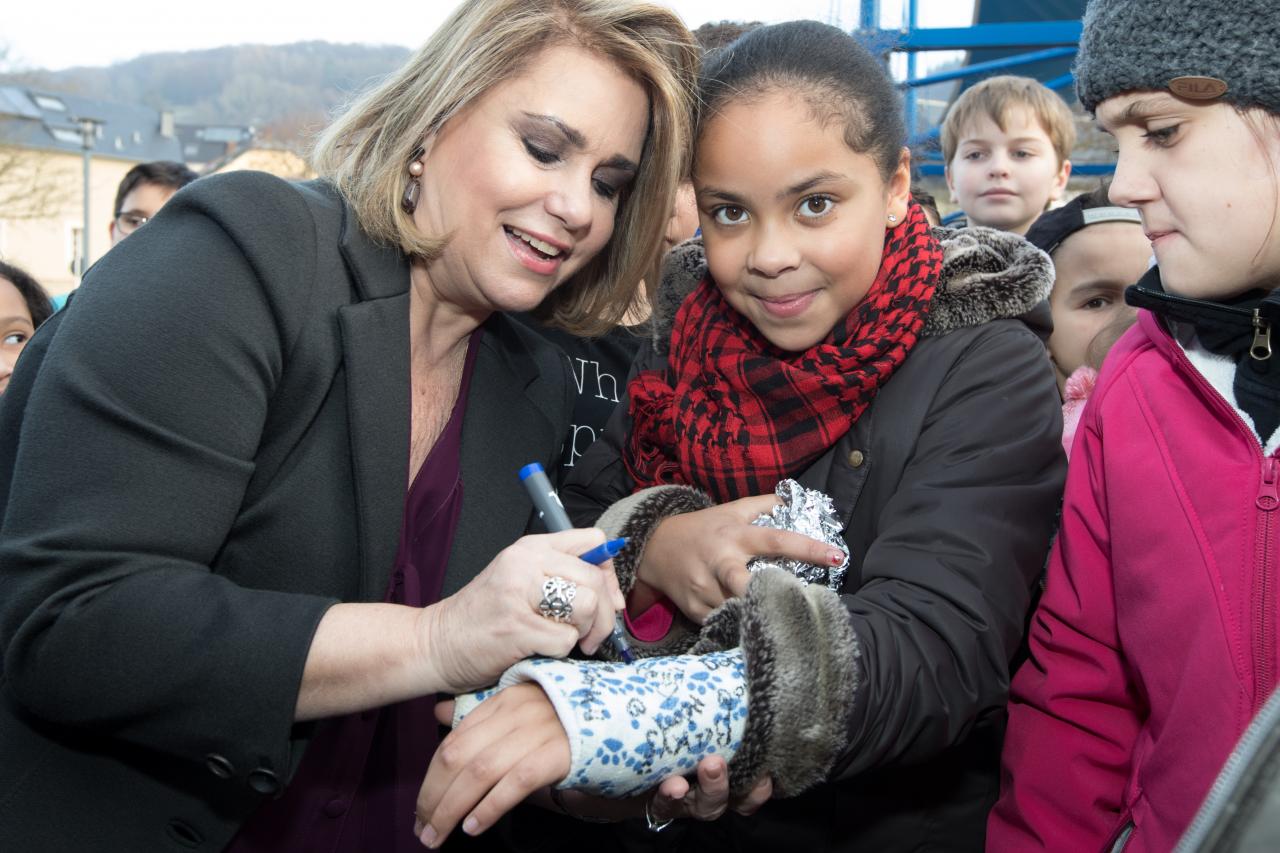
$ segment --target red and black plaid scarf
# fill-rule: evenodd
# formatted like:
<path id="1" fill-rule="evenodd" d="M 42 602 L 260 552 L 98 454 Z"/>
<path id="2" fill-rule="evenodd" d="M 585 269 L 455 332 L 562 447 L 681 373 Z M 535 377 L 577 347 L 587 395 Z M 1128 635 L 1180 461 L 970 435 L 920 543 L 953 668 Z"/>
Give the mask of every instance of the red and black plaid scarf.
<path id="1" fill-rule="evenodd" d="M 803 353 L 788 353 L 773 346 L 727 302 L 708 275 L 683 302 L 674 320 L 667 370 L 639 373 L 628 386 L 632 432 L 623 459 L 638 488 L 675 482 L 700 487 L 720 502 L 771 492 L 780 480 L 801 472 L 846 433 L 917 341 L 941 271 L 942 253 L 919 206 L 911 204 L 905 223 L 888 231 L 879 272 L 866 297 L 824 340 Z"/>

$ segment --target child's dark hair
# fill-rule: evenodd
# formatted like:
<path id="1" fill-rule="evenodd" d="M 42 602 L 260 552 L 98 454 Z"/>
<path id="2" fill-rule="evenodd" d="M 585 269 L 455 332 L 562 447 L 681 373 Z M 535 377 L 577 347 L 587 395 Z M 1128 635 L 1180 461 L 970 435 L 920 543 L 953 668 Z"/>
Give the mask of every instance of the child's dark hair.
<path id="1" fill-rule="evenodd" d="M 763 25 L 760 21 L 748 22 L 721 21 L 715 23 L 707 22 L 691 32 L 704 53 L 719 49 L 730 44 L 746 33 Z"/>
<path id="2" fill-rule="evenodd" d="M 37 328 L 53 314 L 53 307 L 49 296 L 35 278 L 19 267 L 0 261 L 0 278 L 10 281 L 23 297 L 32 321 L 33 327 Z"/>
<path id="3" fill-rule="evenodd" d="M 941 222 L 941 216 L 934 195 L 928 192 L 921 187 L 913 184 L 910 188 L 910 194 L 913 200 L 928 214 L 932 214 L 932 221 Z"/>
<path id="4" fill-rule="evenodd" d="M 797 21 L 757 28 L 707 57 L 699 79 L 698 133 L 730 101 L 783 89 L 800 94 L 820 122 L 843 121 L 845 139 L 851 150 L 871 157 L 887 181 L 899 164 L 906 136 L 902 107 L 896 90 L 881 63 L 849 35 L 835 27 L 811 21 Z"/>
<path id="5" fill-rule="evenodd" d="M 1096 187 L 1084 194 L 1081 203 L 1082 209 L 1091 209 L 1116 206 L 1109 197 L 1111 178 L 1103 178 Z"/>
<path id="6" fill-rule="evenodd" d="M 136 165 L 125 175 L 118 187 L 114 208 L 114 216 L 120 216 L 125 198 L 140 184 L 150 184 L 170 188 L 175 191 L 185 186 L 198 178 L 198 174 L 183 164 L 170 161 L 155 161 Z"/>

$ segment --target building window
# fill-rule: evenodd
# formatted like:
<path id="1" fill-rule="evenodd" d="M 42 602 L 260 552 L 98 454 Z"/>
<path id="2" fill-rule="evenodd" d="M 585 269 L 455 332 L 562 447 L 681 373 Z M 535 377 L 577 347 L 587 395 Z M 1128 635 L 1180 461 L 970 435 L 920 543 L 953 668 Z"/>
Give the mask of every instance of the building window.
<path id="1" fill-rule="evenodd" d="M 66 112 L 66 106 L 61 100 L 53 96 L 36 94 L 32 96 L 35 102 L 41 109 L 60 112 Z"/>
<path id="2" fill-rule="evenodd" d="M 50 128 L 49 131 L 54 138 L 61 142 L 78 145 L 83 145 L 83 137 L 80 131 L 63 128 Z"/>
<path id="3" fill-rule="evenodd" d="M 79 225 L 68 225 L 68 252 L 69 270 L 73 276 L 80 277 L 84 274 L 83 244 L 83 227 Z"/>

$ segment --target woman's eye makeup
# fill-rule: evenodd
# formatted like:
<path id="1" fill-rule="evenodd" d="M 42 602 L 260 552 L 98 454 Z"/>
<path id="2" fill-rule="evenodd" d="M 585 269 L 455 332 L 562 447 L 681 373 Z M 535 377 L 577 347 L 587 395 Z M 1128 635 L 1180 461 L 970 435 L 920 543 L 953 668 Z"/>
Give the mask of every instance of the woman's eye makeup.
<path id="1" fill-rule="evenodd" d="M 560 153 L 551 146 L 540 140 L 536 140 L 529 137 L 523 137 L 522 142 L 528 154 L 534 159 L 540 163 L 550 165 L 560 160 Z"/>
<path id="2" fill-rule="evenodd" d="M 543 166 L 551 166 L 565 162 L 565 147 L 574 148 L 573 144 L 564 139 L 550 138 L 538 128 L 533 130 L 517 131 L 521 142 L 526 152 L 534 161 Z M 592 190 L 600 197 L 608 201 L 614 201 L 618 199 L 634 174 L 634 167 L 626 169 L 609 168 L 611 162 L 604 164 L 606 168 L 591 179 Z M 621 174 L 620 179 L 613 180 L 600 176 L 615 174 Z"/>
<path id="3" fill-rule="evenodd" d="M 620 193 L 621 188 L 610 183 L 602 179 L 597 178 L 593 180 L 593 184 L 597 193 L 602 197 L 608 200 L 616 199 Z"/>

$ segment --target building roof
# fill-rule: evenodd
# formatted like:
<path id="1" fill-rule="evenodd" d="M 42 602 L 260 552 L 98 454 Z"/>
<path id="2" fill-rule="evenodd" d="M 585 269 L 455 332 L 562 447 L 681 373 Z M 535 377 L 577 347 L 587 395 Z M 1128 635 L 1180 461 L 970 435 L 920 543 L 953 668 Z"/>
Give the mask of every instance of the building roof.
<path id="1" fill-rule="evenodd" d="M 82 153 L 82 136 L 78 120 L 85 118 L 98 120 L 93 154 L 136 162 L 163 160 L 184 161 L 182 146 L 174 128 L 171 115 L 150 108 L 16 86 L 0 86 L 0 143 L 38 150 Z"/>
<path id="2" fill-rule="evenodd" d="M 212 174 L 247 169 L 266 172 L 286 180 L 309 180 L 316 177 L 316 173 L 304 157 L 295 151 L 285 146 L 268 143 L 256 143 L 249 147 L 242 148 L 217 161 L 205 165 L 203 174 Z"/>
<path id="3" fill-rule="evenodd" d="M 220 161 L 252 145 L 255 138 L 254 128 L 245 126 L 225 125 L 192 125 L 178 124 L 175 129 L 181 145 L 181 159 L 190 164 L 199 164 L 203 166 Z"/>

